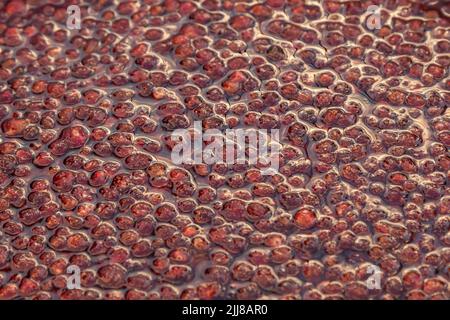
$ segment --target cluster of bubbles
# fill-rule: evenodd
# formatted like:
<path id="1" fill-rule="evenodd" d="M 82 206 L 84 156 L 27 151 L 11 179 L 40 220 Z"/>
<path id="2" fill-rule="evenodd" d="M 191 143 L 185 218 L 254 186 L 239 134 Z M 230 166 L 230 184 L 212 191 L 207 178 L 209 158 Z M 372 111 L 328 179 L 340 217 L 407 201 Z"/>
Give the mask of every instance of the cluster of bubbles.
<path id="1" fill-rule="evenodd" d="M 204 0 L 80 1 L 80 30 L 66 27 L 68 1 L 11 0 L 0 2 L 0 299 L 447 299 L 450 270 L 450 200 L 448 182 L 450 163 L 450 118 L 447 108 L 450 102 L 450 24 L 448 3 L 406 0 L 336 1 L 276 0 L 254 1 Z M 176 129 L 191 129 L 194 121 L 201 121 L 203 129 L 255 128 L 281 130 L 278 174 L 262 175 L 262 164 L 172 164 L 169 154 L 178 142 L 171 134 Z M 380 28 L 367 28 L 368 6 L 379 6 Z M 80 288 L 68 289 L 68 267 L 80 268 Z M 380 287 L 366 286 L 374 266 L 380 270 Z"/>

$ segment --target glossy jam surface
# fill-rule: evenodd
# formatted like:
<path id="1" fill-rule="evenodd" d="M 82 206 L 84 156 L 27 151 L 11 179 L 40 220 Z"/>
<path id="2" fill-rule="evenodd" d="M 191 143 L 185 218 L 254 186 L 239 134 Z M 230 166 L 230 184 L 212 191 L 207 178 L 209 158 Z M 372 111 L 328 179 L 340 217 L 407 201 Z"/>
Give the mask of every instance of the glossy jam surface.
<path id="1" fill-rule="evenodd" d="M 255 1 L 205 0 L 80 1 L 81 29 L 68 29 L 65 1 L 11 0 L 0 4 L 0 299 L 449 299 L 450 262 L 450 196 L 449 192 L 450 100 L 450 8 L 444 1 L 329 1 L 277 0 Z M 280 129 L 279 169 L 275 175 L 261 175 L 262 164 L 174 164 L 170 155 L 177 141 L 171 134 L 177 129 L 191 130 L 195 121 L 201 121 L 202 129 Z M 80 269 L 80 288 L 68 289 L 70 265 Z M 368 10 L 370 5 L 379 7 L 378 13 Z"/>

